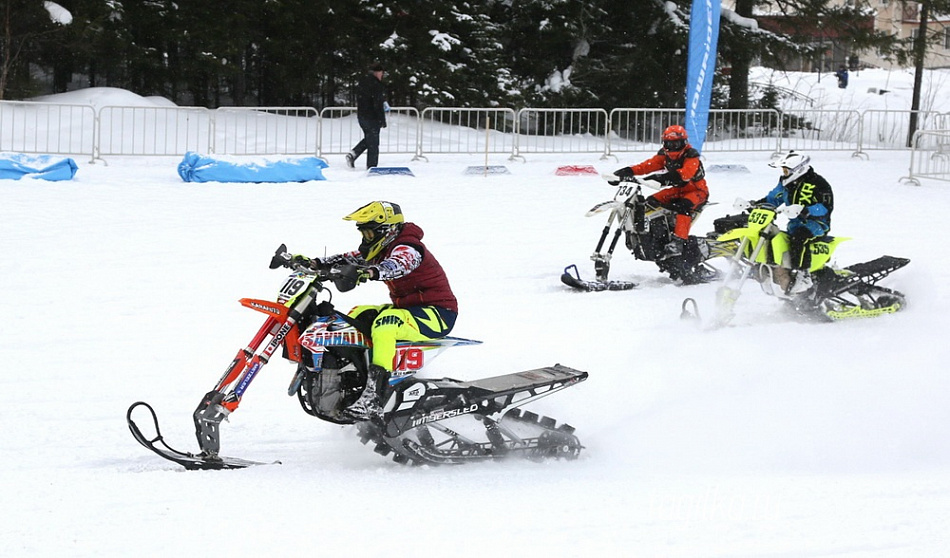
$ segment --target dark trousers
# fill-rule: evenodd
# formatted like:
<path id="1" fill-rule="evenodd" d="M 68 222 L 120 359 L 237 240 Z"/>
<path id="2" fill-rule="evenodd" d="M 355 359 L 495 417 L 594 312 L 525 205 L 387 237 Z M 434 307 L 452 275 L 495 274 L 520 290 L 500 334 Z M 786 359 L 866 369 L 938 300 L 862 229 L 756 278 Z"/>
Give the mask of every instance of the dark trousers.
<path id="1" fill-rule="evenodd" d="M 816 237 L 805 227 L 800 227 L 789 233 L 789 252 L 792 258 L 791 265 L 793 269 L 809 269 L 811 265 L 811 257 L 809 245 Z"/>
<path id="2" fill-rule="evenodd" d="M 378 166 L 380 134 L 380 127 L 379 123 L 359 120 L 359 124 L 365 137 L 353 148 L 354 158 L 357 158 L 365 151 L 367 155 L 366 168 L 372 168 Z"/>

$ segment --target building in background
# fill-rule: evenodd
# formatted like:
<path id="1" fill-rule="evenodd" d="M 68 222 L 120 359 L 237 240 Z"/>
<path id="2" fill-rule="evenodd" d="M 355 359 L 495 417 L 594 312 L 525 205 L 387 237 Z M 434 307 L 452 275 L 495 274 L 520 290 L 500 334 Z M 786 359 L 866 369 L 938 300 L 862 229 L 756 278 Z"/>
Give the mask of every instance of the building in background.
<path id="1" fill-rule="evenodd" d="M 887 60 L 880 52 L 854 49 L 848 40 L 822 25 L 821 19 L 807 18 L 782 14 L 777 4 L 773 3 L 767 7 L 758 7 L 754 16 L 761 28 L 786 34 L 810 35 L 808 44 L 816 46 L 820 54 L 811 58 L 799 57 L 786 60 L 786 69 L 796 71 L 811 71 L 834 72 L 842 65 L 852 70 L 867 67 L 876 67 L 892 69 L 899 67 L 894 60 Z M 919 29 L 920 2 L 893 0 L 829 0 L 833 6 L 856 5 L 865 8 L 860 25 L 906 40 L 916 37 Z M 950 67 L 950 15 L 940 14 L 931 14 L 928 32 L 940 40 L 928 47 L 925 65 L 929 69 Z M 732 9 L 735 5 L 734 0 L 725 0 L 723 5 Z"/>

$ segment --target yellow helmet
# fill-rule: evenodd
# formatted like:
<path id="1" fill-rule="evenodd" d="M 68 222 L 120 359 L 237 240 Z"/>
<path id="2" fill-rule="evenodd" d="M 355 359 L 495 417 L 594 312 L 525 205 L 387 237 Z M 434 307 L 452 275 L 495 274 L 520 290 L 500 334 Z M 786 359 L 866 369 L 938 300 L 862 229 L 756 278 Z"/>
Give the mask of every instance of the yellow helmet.
<path id="1" fill-rule="evenodd" d="M 374 201 L 362 207 L 342 219 L 355 222 L 362 235 L 363 239 L 359 249 L 361 256 L 367 260 L 371 260 L 382 252 L 385 247 L 394 240 L 401 230 L 405 220 L 399 205 L 383 201 Z"/>

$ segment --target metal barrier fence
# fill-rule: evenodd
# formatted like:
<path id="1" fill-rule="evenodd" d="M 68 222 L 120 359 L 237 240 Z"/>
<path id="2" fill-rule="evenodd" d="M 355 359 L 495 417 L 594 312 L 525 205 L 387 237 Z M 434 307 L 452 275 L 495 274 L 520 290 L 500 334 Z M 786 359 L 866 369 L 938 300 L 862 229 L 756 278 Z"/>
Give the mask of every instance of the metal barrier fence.
<path id="1" fill-rule="evenodd" d="M 0 100 L 0 151 L 90 156 L 91 160 L 117 155 L 161 156 L 182 155 L 186 152 L 243 155 L 312 154 L 319 156 L 346 153 L 363 138 L 353 107 L 332 107 L 318 112 L 310 107 L 224 107 L 212 110 L 196 107 L 103 106 L 97 112 L 93 106 Z M 421 113 L 413 107 L 395 107 L 388 114 L 389 125 L 381 135 L 381 152 L 413 154 L 414 161 L 430 154 L 506 154 L 512 159 L 532 154 L 565 153 L 600 153 L 603 159 L 622 152 L 656 152 L 664 128 L 684 121 L 684 109 L 553 109 L 525 108 L 516 112 L 509 108 L 426 108 Z M 905 150 L 911 111 L 875 110 L 862 111 L 800 108 L 793 110 L 711 110 L 703 152 L 814 150 L 852 151 L 854 155 L 867 156 L 866 150 Z M 916 123 L 920 131 L 914 136 L 910 177 L 937 177 L 945 172 L 937 160 L 950 154 L 944 135 L 950 127 L 950 114 L 918 110 Z M 941 148 L 930 150 L 929 143 L 939 144 Z"/>
<path id="2" fill-rule="evenodd" d="M 781 114 L 776 110 L 761 110 L 715 109 L 709 112 L 706 140 L 702 148 L 706 152 L 747 151 L 780 151 L 783 133 Z M 614 109 L 610 116 L 609 152 L 654 151 L 659 149 L 662 133 L 669 125 L 682 123 L 685 116 L 684 109 Z"/>
<path id="3" fill-rule="evenodd" d="M 621 108 L 610 111 L 608 139 L 605 155 L 621 152 L 649 151 L 658 149 L 663 130 L 670 125 L 680 124 L 684 121 L 685 109 L 633 109 Z"/>
<path id="4" fill-rule="evenodd" d="M 769 109 L 764 110 L 717 109 L 710 111 L 706 140 L 704 150 L 719 152 L 738 151 L 770 151 L 775 154 L 781 150 L 782 132 L 782 118 L 778 111 Z"/>
<path id="5" fill-rule="evenodd" d="M 605 109 L 551 109 L 525 108 L 517 112 L 517 129 L 514 156 L 518 156 L 524 153 L 606 153 L 609 128 L 609 115 Z"/>
<path id="6" fill-rule="evenodd" d="M 123 155 L 157 156 L 182 155 L 188 151 L 206 152 L 210 150 L 213 123 L 211 113 L 208 109 L 195 107 L 150 107 L 104 106 L 98 112 L 98 140 L 93 159 L 98 159 L 106 156 Z"/>
<path id="7" fill-rule="evenodd" d="M 0 151 L 7 151 L 61 155 L 83 155 L 94 156 L 96 144 L 95 140 L 96 112 L 92 106 L 84 105 L 53 104 L 16 101 L 0 101 Z"/>
<path id="8" fill-rule="evenodd" d="M 317 152 L 320 156 L 328 154 L 342 154 L 348 152 L 361 140 L 363 136 L 356 117 L 356 107 L 327 107 L 320 112 L 320 139 Z M 407 153 L 416 154 L 418 150 L 420 131 L 419 111 L 413 107 L 392 107 L 387 116 L 387 127 L 380 137 L 380 151 L 387 153 Z"/>
<path id="9" fill-rule="evenodd" d="M 901 177 L 900 181 L 920 185 L 920 179 L 930 179 L 950 182 L 950 129 L 944 130 L 931 130 L 917 131 L 913 136 L 911 144 L 911 158 L 908 177 Z"/>
<path id="10" fill-rule="evenodd" d="M 950 129 L 950 124 L 947 120 L 948 115 L 931 111 L 866 110 L 862 114 L 862 128 L 860 139 L 859 151 L 906 149 L 908 144 L 908 133 L 911 115 L 916 111 L 918 120 L 917 129 Z"/>
<path id="11" fill-rule="evenodd" d="M 802 109 L 794 112 L 781 114 L 781 132 L 778 151 L 793 150 L 822 150 L 851 151 L 857 154 L 860 143 L 861 115 L 858 111 L 842 110 Z"/>
<path id="12" fill-rule="evenodd" d="M 422 111 L 420 122 L 420 139 L 415 158 L 425 158 L 425 154 L 441 154 L 452 153 L 477 154 L 484 153 L 517 155 L 516 139 L 517 122 L 514 110 L 506 108 L 427 108 Z"/>
<path id="13" fill-rule="evenodd" d="M 320 120 L 317 111 L 311 107 L 222 107 L 214 110 L 212 142 L 209 151 L 218 154 L 249 155 L 284 154 L 290 155 L 317 154 Z"/>

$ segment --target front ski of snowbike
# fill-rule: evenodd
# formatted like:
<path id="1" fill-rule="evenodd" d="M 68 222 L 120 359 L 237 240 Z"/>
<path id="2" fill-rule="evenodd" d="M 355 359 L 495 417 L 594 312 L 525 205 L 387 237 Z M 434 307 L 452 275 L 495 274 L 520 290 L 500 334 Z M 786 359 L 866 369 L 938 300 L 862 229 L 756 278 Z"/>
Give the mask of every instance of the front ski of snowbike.
<path id="1" fill-rule="evenodd" d="M 730 257 L 730 265 L 716 294 L 716 315 L 712 327 L 721 327 L 728 324 L 734 315 L 734 309 L 744 284 L 750 277 L 757 281 L 765 294 L 782 299 L 797 314 L 813 320 L 826 321 L 873 317 L 896 312 L 906 305 L 905 296 L 900 292 L 876 285 L 878 281 L 909 263 L 909 259 L 883 256 L 871 261 L 838 269 L 830 262 L 839 244 L 849 238 L 827 236 L 819 237 L 807 243 L 810 259 L 809 272 L 813 280 L 813 287 L 805 292 L 792 295 L 786 293 L 784 288 L 792 275 L 789 237 L 775 222 L 777 214 L 787 209 L 761 204 L 749 209 L 744 227 L 736 227 L 718 236 L 718 241 L 738 243 L 737 249 Z M 683 317 L 695 317 L 686 312 L 691 303 L 695 309 L 695 302 L 688 298 L 683 305 Z M 801 208 L 790 208 L 789 217 L 797 213 Z M 737 200 L 737 206 L 748 205 L 747 201 Z"/>
<path id="2" fill-rule="evenodd" d="M 608 211 L 607 222 L 590 259 L 594 262 L 595 279 L 583 280 L 575 264 L 567 266 L 561 276 L 562 283 L 580 291 L 627 290 L 636 287 L 636 282 L 608 280 L 612 256 L 621 238 L 629 251 L 638 260 L 654 262 L 661 273 L 667 273 L 672 280 L 687 284 L 705 283 L 718 279 L 718 271 L 704 262 L 710 258 L 730 254 L 734 248 L 732 244 L 724 245 L 713 239 L 689 236 L 682 255 L 670 257 L 664 254 L 664 249 L 673 238 L 676 212 L 642 195 L 642 187 L 656 182 L 632 177 L 622 180 L 612 177 L 606 177 L 612 182 L 618 182 L 613 200 L 597 204 L 586 213 L 588 217 Z M 697 220 L 703 211 L 701 206 L 692 213 L 693 220 Z"/>
<path id="3" fill-rule="evenodd" d="M 282 244 L 271 261 L 270 268 L 288 267 L 294 271 L 280 287 L 276 302 L 258 299 L 241 299 L 241 305 L 268 315 L 264 323 L 246 348 L 239 350 L 213 389 L 204 396 L 192 415 L 200 451 L 192 454 L 173 449 L 162 440 L 154 410 L 143 401 L 131 405 L 126 417 L 135 440 L 159 455 L 191 469 L 239 468 L 260 463 L 220 456 L 220 425 L 236 410 L 253 379 L 280 348 L 282 357 L 298 364 L 287 395 L 295 395 L 304 412 L 328 422 L 347 424 L 359 422 L 347 414 L 345 409 L 357 399 L 365 386 L 371 346 L 368 321 L 362 315 L 358 321 L 334 309 L 329 282 L 342 291 L 349 290 L 338 268 L 314 270 L 295 262 Z M 379 386 L 384 402 L 384 414 L 360 425 L 361 440 L 375 440 L 378 453 L 394 452 L 396 461 L 407 463 L 457 463 L 479 458 L 496 458 L 511 455 L 571 457 L 582 447 L 566 426 L 554 427 L 548 419 L 536 421 L 532 435 L 510 436 L 499 446 L 497 432 L 520 431 L 501 427 L 501 423 L 528 425 L 531 414 L 508 413 L 505 420 L 489 418 L 505 409 L 516 407 L 584 380 L 588 374 L 559 365 L 473 382 L 458 382 L 447 379 L 414 382 L 413 376 L 447 347 L 481 343 L 463 338 L 449 337 L 421 342 L 398 342 L 392 372 L 385 386 Z M 440 423 L 459 416 L 477 420 L 483 427 L 482 437 L 467 438 Z M 133 409 L 145 407 L 151 414 L 156 436 L 146 436 L 132 418 Z M 427 436 L 424 431 L 442 432 L 438 437 Z"/>

